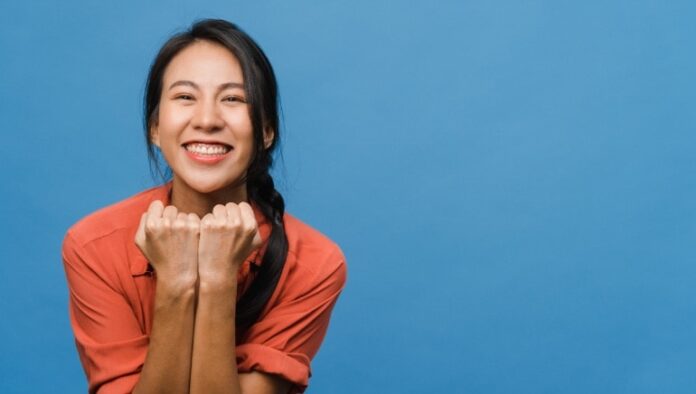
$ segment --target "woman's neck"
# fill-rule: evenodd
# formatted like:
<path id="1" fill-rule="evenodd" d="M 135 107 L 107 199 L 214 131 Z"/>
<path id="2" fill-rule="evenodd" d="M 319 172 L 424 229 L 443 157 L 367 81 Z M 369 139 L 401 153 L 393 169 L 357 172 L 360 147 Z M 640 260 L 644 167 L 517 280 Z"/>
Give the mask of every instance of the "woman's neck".
<path id="1" fill-rule="evenodd" d="M 188 213 L 195 213 L 200 218 L 212 212 L 214 206 L 218 204 L 224 205 L 230 202 L 237 204 L 243 201 L 247 201 L 246 184 L 236 187 L 232 186 L 209 193 L 201 193 L 193 189 L 185 183 L 174 176 L 169 198 L 169 204 L 175 206 L 179 212 Z"/>

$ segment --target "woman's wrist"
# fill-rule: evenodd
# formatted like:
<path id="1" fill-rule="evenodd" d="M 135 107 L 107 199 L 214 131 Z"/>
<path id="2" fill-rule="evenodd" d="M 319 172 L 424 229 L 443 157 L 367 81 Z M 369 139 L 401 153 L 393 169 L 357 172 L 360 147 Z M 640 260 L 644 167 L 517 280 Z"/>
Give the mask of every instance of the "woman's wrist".
<path id="1" fill-rule="evenodd" d="M 237 289 L 238 277 L 236 268 L 231 269 L 220 272 L 208 272 L 199 274 L 199 279 L 198 288 L 200 293 L 224 293 L 234 291 Z"/>
<path id="2" fill-rule="evenodd" d="M 156 273 L 157 287 L 158 292 L 162 291 L 174 296 L 182 294 L 187 294 L 196 291 L 198 279 L 198 275 L 195 271 L 191 273 L 180 273 L 174 274 L 160 273 Z"/>

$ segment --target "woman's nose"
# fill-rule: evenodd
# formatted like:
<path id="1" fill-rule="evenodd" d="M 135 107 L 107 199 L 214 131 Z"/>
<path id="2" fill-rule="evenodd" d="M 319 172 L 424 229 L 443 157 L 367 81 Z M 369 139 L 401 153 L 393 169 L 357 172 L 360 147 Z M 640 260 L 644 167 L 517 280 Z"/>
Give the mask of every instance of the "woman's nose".
<path id="1" fill-rule="evenodd" d="M 219 112 L 219 109 L 214 100 L 203 100 L 199 102 L 192 120 L 192 124 L 194 128 L 206 130 L 214 130 L 222 128 L 224 126 L 224 122 Z"/>

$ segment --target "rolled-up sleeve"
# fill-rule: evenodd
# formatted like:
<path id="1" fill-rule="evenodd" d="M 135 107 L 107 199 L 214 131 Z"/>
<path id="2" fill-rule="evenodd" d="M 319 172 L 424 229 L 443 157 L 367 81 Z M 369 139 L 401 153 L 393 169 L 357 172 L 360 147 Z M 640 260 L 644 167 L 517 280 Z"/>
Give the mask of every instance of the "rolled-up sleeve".
<path id="1" fill-rule="evenodd" d="M 297 270 L 286 279 L 277 301 L 270 308 L 245 334 L 244 338 L 236 348 L 237 363 L 239 372 L 258 371 L 278 375 L 293 384 L 290 393 L 301 393 L 305 391 L 311 374 L 310 362 L 318 351 L 327 331 L 332 311 L 345 284 L 347 276 L 345 256 L 337 249 L 325 262 L 307 270 Z"/>
<path id="2" fill-rule="evenodd" d="M 149 339 L 140 326 L 127 299 L 118 289 L 118 281 L 112 276 L 107 267 L 100 266 L 96 255 L 78 242 L 67 232 L 62 245 L 62 256 L 69 292 L 69 308 L 70 320 L 81 362 L 88 380 L 88 389 L 90 393 L 124 393 L 131 392 L 138 380 L 147 351 Z"/>

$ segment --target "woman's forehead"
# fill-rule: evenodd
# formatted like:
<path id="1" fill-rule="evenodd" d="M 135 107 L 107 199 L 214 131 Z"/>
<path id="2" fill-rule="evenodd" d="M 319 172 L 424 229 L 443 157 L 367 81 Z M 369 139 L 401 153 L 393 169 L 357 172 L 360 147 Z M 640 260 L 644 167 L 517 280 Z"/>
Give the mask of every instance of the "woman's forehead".
<path id="1" fill-rule="evenodd" d="M 165 90 L 173 83 L 181 80 L 194 82 L 200 89 L 217 89 L 220 85 L 231 82 L 238 83 L 243 83 L 243 74 L 241 66 L 238 60 L 231 51 L 219 44 L 206 41 L 197 41 L 182 50 L 172 58 L 165 71 L 163 80 Z"/>

